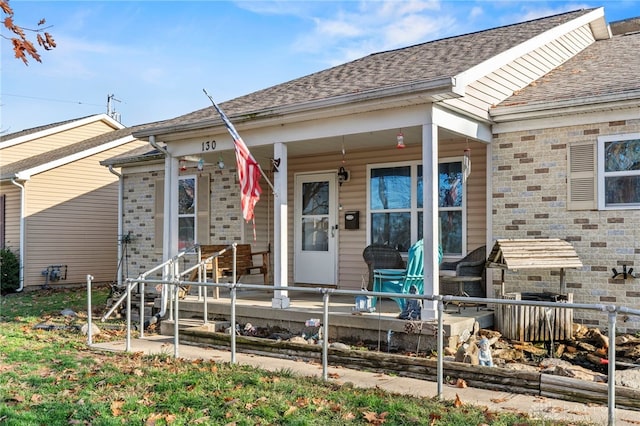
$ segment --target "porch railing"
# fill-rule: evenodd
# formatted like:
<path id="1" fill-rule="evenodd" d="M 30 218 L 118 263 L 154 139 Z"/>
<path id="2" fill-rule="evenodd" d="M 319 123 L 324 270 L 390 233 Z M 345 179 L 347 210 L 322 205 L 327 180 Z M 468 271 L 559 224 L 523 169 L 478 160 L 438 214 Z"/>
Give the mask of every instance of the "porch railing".
<path id="1" fill-rule="evenodd" d="M 230 293 L 230 322 L 235 328 L 238 290 L 251 289 L 265 291 L 286 291 L 296 293 L 316 294 L 323 299 L 323 319 L 324 335 L 328 337 L 330 296 L 334 295 L 362 296 L 362 290 L 343 290 L 328 288 L 322 288 L 279 286 L 270 286 L 267 290 L 263 284 L 243 284 L 235 282 L 236 273 L 233 274 L 233 283 L 224 283 L 187 281 L 179 279 L 205 263 L 208 259 L 193 267 L 179 273 L 174 258 L 134 279 L 127 279 L 126 292 L 125 297 L 127 301 L 125 351 L 131 351 L 131 292 L 134 286 L 147 284 L 160 285 L 171 299 L 172 312 L 170 317 L 174 322 L 174 357 L 179 358 L 179 288 L 189 285 L 200 286 L 204 291 L 204 297 L 199 296 L 203 302 L 206 322 L 207 288 L 217 289 L 226 288 Z M 437 397 L 441 400 L 443 396 L 444 368 L 443 360 L 444 348 L 443 320 L 445 305 L 450 302 L 522 306 L 534 306 L 561 309 L 577 309 L 604 312 L 608 317 L 608 336 L 609 340 L 608 355 L 608 382 L 607 395 L 608 425 L 615 426 L 615 360 L 616 356 L 615 333 L 618 314 L 640 316 L 640 310 L 621 306 L 606 304 L 589 304 L 467 297 L 463 296 L 452 296 L 408 294 L 379 292 L 366 292 L 367 296 L 427 300 L 425 301 L 437 301 Z M 92 338 L 91 291 L 93 276 L 87 275 L 88 307 L 88 345 L 93 346 Z M 328 381 L 328 338 L 323 338 L 322 343 L 322 379 Z M 163 267 L 173 271 L 170 279 L 148 279 L 147 276 Z M 236 363 L 236 345 L 235 332 L 230 332 L 230 363 Z M 141 303 L 139 336 L 143 338 L 144 321 L 143 316 L 144 307 Z M 168 291 L 172 287 L 173 291 Z"/>

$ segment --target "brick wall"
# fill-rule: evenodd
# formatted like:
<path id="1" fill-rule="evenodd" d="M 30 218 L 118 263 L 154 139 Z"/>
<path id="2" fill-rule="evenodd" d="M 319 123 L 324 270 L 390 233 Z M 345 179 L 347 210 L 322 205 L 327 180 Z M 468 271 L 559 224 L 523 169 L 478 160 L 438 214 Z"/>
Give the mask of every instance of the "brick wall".
<path id="1" fill-rule="evenodd" d="M 567 210 L 567 150 L 570 143 L 591 141 L 597 145 L 597 136 L 640 132 L 640 120 L 596 123 L 586 126 L 576 126 L 508 133 L 494 135 L 492 165 L 492 204 L 493 226 L 492 233 L 494 238 L 562 238 L 572 243 L 584 265 L 582 270 L 566 270 L 567 290 L 573 293 L 575 303 L 605 303 L 640 308 L 640 279 L 612 279 L 611 267 L 621 271 L 623 263 L 640 273 L 640 210 L 576 211 Z M 507 292 L 524 292 L 559 291 L 559 271 L 532 270 L 526 273 L 507 272 L 505 279 Z M 606 327 L 607 315 L 598 312 L 579 310 L 574 313 L 575 321 L 591 326 Z M 619 318 L 618 327 L 631 333 L 640 330 L 640 318 Z M 494 273 L 494 289 L 499 289 L 499 273 Z"/>
<path id="2" fill-rule="evenodd" d="M 128 173 L 125 169 L 124 175 L 123 214 L 123 234 L 131 233 L 132 240 L 127 249 L 128 255 L 127 263 L 123 264 L 129 277 L 134 277 L 162 263 L 162 248 L 155 245 L 155 204 L 156 184 L 163 184 L 164 170 L 149 172 Z M 212 166 L 204 168 L 203 173 L 210 174 L 211 199 L 210 230 L 210 239 L 208 243 L 215 244 L 241 242 L 243 221 L 241 215 L 239 192 L 239 187 L 235 181 L 235 169 L 225 169 L 221 170 Z M 180 268 L 184 269 L 193 264 L 195 255 L 183 257 Z M 197 174 L 197 171 L 189 169 L 183 174 Z"/>

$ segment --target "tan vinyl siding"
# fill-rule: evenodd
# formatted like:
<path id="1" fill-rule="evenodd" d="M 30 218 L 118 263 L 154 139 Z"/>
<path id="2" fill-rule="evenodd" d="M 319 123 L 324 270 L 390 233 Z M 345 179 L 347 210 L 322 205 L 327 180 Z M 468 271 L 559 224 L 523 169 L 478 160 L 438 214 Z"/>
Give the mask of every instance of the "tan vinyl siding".
<path id="1" fill-rule="evenodd" d="M 496 105 L 516 92 L 542 77 L 591 44 L 595 41 L 588 25 L 585 25 L 519 58 L 495 71 L 478 79 L 467 86 L 465 96 L 461 98 L 445 100 L 443 102 L 453 107 L 488 119 L 488 111 L 491 106 Z"/>
<path id="2" fill-rule="evenodd" d="M 0 165 L 5 165 L 30 157 L 41 154 L 106 133 L 114 130 L 114 128 L 103 121 L 97 121 L 61 132 L 8 147 L 4 148 L 0 151 Z"/>
<path id="3" fill-rule="evenodd" d="M 67 280 L 59 284 L 76 284 L 86 282 L 86 274 L 93 275 L 96 282 L 112 281 L 115 277 L 117 262 L 118 178 L 106 168 L 100 165 L 98 161 L 118 155 L 145 143 L 137 142 L 122 146 L 100 153 L 34 176 L 26 183 L 27 193 L 27 202 L 25 262 L 25 286 L 42 285 L 44 281 L 41 271 L 50 265 L 68 265 Z"/>
<path id="4" fill-rule="evenodd" d="M 351 151 L 347 150 L 344 166 L 350 173 L 350 180 L 338 188 L 338 201 L 342 208 L 339 212 L 339 253 L 338 287 L 344 289 L 359 289 L 368 272 L 361 253 L 367 245 L 366 232 L 368 224 L 366 200 L 366 177 L 368 164 L 408 161 L 421 158 L 421 146 L 413 144 L 402 150 L 397 150 L 391 143 L 389 149 L 377 150 Z M 468 182 L 469 187 L 467 195 L 468 211 L 468 235 L 467 248 L 471 249 L 485 244 L 486 236 L 486 150 L 482 144 L 469 142 L 472 152 L 472 172 Z M 290 268 L 288 273 L 291 281 L 293 276 L 294 218 L 293 203 L 294 189 L 294 178 L 296 173 L 335 170 L 343 165 L 341 153 L 328 155 L 293 157 L 288 160 L 289 239 L 289 250 Z M 440 157 L 461 157 L 467 142 L 461 141 L 454 143 L 440 144 Z M 358 230 L 346 230 L 344 226 L 344 216 L 347 211 L 360 211 L 360 226 Z"/>
<path id="5" fill-rule="evenodd" d="M 486 166 L 486 148 L 483 144 L 476 142 L 469 142 L 468 146 L 471 150 L 471 173 L 466 183 L 467 223 L 467 253 L 478 247 L 486 244 L 487 209 L 486 182 L 487 171 Z M 448 157 L 460 157 L 467 146 L 466 140 L 456 143 L 440 145 L 439 152 L 441 158 Z"/>
<path id="6" fill-rule="evenodd" d="M 17 253 L 19 249 L 20 231 L 20 209 L 21 191 L 18 187 L 8 182 L 0 184 L 0 193 L 6 195 L 5 202 L 5 247 L 8 248 Z"/>
<path id="7" fill-rule="evenodd" d="M 254 212 L 255 222 L 256 238 L 254 241 L 253 232 L 253 222 L 246 222 L 240 217 L 244 224 L 243 235 L 243 242 L 252 245 L 252 252 L 258 252 L 271 249 L 270 262 L 270 282 L 273 278 L 273 238 L 274 214 L 273 210 L 274 200 L 274 195 L 272 189 L 262 177 L 260 181 L 262 190 L 260 200 L 256 205 Z M 262 275 L 250 275 L 242 278 L 245 282 L 251 282 L 262 283 Z M 270 170 L 268 165 L 262 164 L 263 170 L 271 182 L 273 182 L 273 174 Z M 256 256 L 255 261 L 259 261 Z"/>

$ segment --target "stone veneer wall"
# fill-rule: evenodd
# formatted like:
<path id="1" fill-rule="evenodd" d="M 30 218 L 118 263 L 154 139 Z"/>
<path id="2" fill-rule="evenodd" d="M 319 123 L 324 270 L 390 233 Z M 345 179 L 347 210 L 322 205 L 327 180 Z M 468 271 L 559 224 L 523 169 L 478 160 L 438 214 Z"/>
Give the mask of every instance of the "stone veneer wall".
<path id="1" fill-rule="evenodd" d="M 590 141 L 597 145 L 597 136 L 640 132 L 640 120 L 597 123 L 587 125 L 535 130 L 494 135 L 492 158 L 492 232 L 494 239 L 511 238 L 562 238 L 572 243 L 584 265 L 582 270 L 566 270 L 567 291 L 574 293 L 574 303 L 601 303 L 640 308 L 640 279 L 612 279 L 611 267 L 621 272 L 623 263 L 640 273 L 640 210 L 575 211 L 567 210 L 567 151 L 570 143 Z M 507 271 L 505 278 L 506 292 L 559 292 L 559 271 L 531 270 L 520 273 Z M 574 315 L 575 321 L 590 326 L 605 327 L 608 315 L 594 311 L 575 310 Z M 640 318 L 631 316 L 618 319 L 618 327 L 629 332 L 640 331 Z M 493 275 L 494 290 L 499 290 L 500 274 L 496 269 Z"/>
<path id="2" fill-rule="evenodd" d="M 128 271 L 127 276 L 134 277 L 162 263 L 162 248 L 155 246 L 155 201 L 156 183 L 164 178 L 164 169 L 158 171 L 148 172 L 124 173 L 124 194 L 123 231 L 125 235 L 131 231 L 132 241 L 128 247 L 128 260 L 125 267 Z M 220 170 L 216 167 L 205 167 L 203 173 L 210 173 L 211 204 L 210 225 L 210 240 L 206 243 L 217 244 L 228 242 L 242 241 L 242 221 L 238 186 L 235 182 L 235 169 L 226 169 Z M 194 264 L 195 256 L 185 256 L 181 261 L 181 270 Z M 184 174 L 198 174 L 197 170 L 188 169 Z"/>

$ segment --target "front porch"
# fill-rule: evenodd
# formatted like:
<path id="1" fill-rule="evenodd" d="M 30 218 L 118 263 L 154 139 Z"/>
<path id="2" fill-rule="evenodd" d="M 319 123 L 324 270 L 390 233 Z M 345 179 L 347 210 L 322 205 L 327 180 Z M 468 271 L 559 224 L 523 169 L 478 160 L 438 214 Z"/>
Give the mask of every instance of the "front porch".
<path id="1" fill-rule="evenodd" d="M 378 301 L 375 312 L 360 312 L 356 310 L 355 295 L 330 294 L 328 304 L 328 337 L 331 342 L 353 343 L 358 342 L 377 343 L 378 347 L 402 350 L 421 351 L 436 349 L 436 338 L 437 320 L 413 321 L 398 319 L 398 307 L 394 301 L 384 298 Z M 285 309 L 276 309 L 272 307 L 273 290 L 240 289 L 236 291 L 236 304 L 235 308 L 236 322 L 241 325 L 249 323 L 257 327 L 279 328 L 299 336 L 303 333 L 312 333 L 314 327 L 307 326 L 309 320 L 323 320 L 323 296 L 321 289 L 309 288 L 309 292 L 290 292 L 290 306 Z M 203 324 L 204 300 L 191 293 L 179 302 L 178 320 L 180 329 L 195 327 L 213 332 L 219 332 L 229 327 L 231 308 L 230 289 L 221 288 L 219 298 L 207 297 L 208 325 Z M 493 310 L 483 306 L 458 306 L 451 304 L 445 307 L 443 318 L 445 345 L 455 348 L 460 335 L 473 331 L 474 323 L 478 322 L 480 328 L 492 328 L 494 321 Z M 161 334 L 174 335 L 174 320 L 162 320 L 160 330 Z M 155 304 L 159 308 L 159 298 Z"/>

